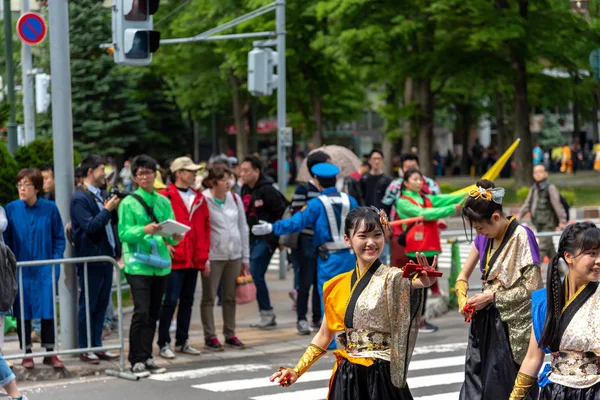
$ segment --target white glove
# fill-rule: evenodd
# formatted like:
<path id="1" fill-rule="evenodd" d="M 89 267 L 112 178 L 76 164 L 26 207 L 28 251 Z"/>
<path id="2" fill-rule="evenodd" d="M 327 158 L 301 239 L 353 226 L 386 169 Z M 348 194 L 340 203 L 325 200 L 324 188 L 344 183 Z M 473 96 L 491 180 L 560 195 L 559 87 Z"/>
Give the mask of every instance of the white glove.
<path id="1" fill-rule="evenodd" d="M 253 234 L 257 236 L 261 236 L 269 234 L 273 232 L 273 226 L 272 224 L 262 220 L 261 221 L 260 219 L 258 224 L 253 226 L 251 230 Z"/>

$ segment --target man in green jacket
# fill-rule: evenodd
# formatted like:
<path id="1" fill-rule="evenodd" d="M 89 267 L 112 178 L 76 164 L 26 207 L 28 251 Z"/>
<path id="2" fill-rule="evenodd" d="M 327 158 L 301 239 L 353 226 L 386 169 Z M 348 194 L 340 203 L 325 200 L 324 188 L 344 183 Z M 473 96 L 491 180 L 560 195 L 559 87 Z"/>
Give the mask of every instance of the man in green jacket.
<path id="1" fill-rule="evenodd" d="M 129 360 L 132 366 L 131 371 L 137 376 L 146 377 L 153 373 L 164 373 L 167 369 L 156 366 L 152 357 L 152 343 L 160 311 L 161 303 L 167 284 L 167 278 L 171 270 L 171 246 L 177 244 L 182 238 L 181 234 L 165 237 L 160 235 L 161 227 L 159 223 L 171 219 L 176 219 L 169 200 L 155 191 L 153 186 L 156 175 L 156 161 L 147 155 L 140 155 L 134 159 L 131 167 L 133 180 L 139 188 L 121 202 L 118 212 L 119 219 L 118 228 L 119 237 L 123 246 L 123 256 L 125 263 L 125 276 L 131 288 L 134 304 L 134 312 L 131 323 L 129 338 L 130 345 Z"/>

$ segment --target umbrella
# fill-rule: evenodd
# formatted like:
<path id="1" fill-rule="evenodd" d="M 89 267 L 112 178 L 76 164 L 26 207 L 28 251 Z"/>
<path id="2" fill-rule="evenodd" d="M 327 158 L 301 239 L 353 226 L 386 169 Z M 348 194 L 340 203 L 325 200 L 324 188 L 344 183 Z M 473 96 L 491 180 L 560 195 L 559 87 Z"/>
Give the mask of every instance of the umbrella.
<path id="1" fill-rule="evenodd" d="M 336 145 L 327 145 L 314 149 L 309 155 L 317 151 L 322 151 L 329 155 L 332 163 L 336 165 L 341 171 L 340 176 L 347 176 L 358 171 L 361 164 L 361 161 L 357 155 L 351 150 L 345 147 Z M 305 182 L 311 179 L 307 166 L 307 159 L 305 159 L 297 175 L 297 181 Z"/>

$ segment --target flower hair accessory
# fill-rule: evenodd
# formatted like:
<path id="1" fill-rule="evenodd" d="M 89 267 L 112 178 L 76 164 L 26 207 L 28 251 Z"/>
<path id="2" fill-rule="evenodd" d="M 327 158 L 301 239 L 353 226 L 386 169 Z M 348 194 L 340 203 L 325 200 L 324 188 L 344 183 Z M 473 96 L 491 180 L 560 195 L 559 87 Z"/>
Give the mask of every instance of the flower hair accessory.
<path id="1" fill-rule="evenodd" d="M 370 207 L 372 211 L 379 215 L 379 219 L 380 223 L 384 229 L 385 230 L 389 230 L 390 228 L 389 220 L 387 215 L 383 209 L 377 209 L 376 207 L 372 206 Z"/>
<path id="2" fill-rule="evenodd" d="M 469 192 L 469 196 L 475 199 L 479 199 L 480 198 L 484 199 L 488 201 L 493 201 L 497 204 L 501 205 L 503 198 L 505 194 L 505 189 L 500 187 L 498 188 L 488 188 L 488 189 L 481 187 L 476 188 L 478 189 L 474 189 Z"/>

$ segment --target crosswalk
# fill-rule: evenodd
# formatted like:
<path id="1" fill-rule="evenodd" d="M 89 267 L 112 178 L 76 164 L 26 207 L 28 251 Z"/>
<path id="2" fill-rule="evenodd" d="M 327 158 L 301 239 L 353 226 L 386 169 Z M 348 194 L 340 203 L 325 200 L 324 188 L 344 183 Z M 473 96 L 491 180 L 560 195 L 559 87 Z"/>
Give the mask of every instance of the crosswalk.
<path id="1" fill-rule="evenodd" d="M 292 400 L 322 400 L 326 398 L 334 357 L 328 354 L 303 375 L 297 383 L 287 388 L 282 388 L 268 380 L 268 376 L 279 368 L 279 364 L 249 364 L 229 365 L 225 367 L 213 367 L 155 375 L 148 378 L 155 381 L 166 382 L 186 380 L 192 389 L 199 390 L 198 395 L 202 398 L 218 399 L 269 400 L 281 399 Z M 451 343 L 416 347 L 409 367 L 408 384 L 415 400 L 450 400 L 458 398 L 460 387 L 464 379 L 464 368 L 466 343 Z M 295 362 L 296 356 L 290 355 L 289 365 Z"/>
<path id="2" fill-rule="evenodd" d="M 442 252 L 438 258 L 438 268 L 443 272 L 449 271 L 451 264 L 451 244 L 446 243 L 442 243 Z M 465 242 L 461 242 L 459 245 L 461 262 L 461 266 L 465 262 L 468 255 L 471 249 L 472 244 Z M 269 265 L 269 271 L 279 271 L 279 265 L 280 253 L 278 249 L 277 249 L 274 254 Z M 555 248 L 558 248 L 559 236 L 554 236 L 553 241 Z"/>

